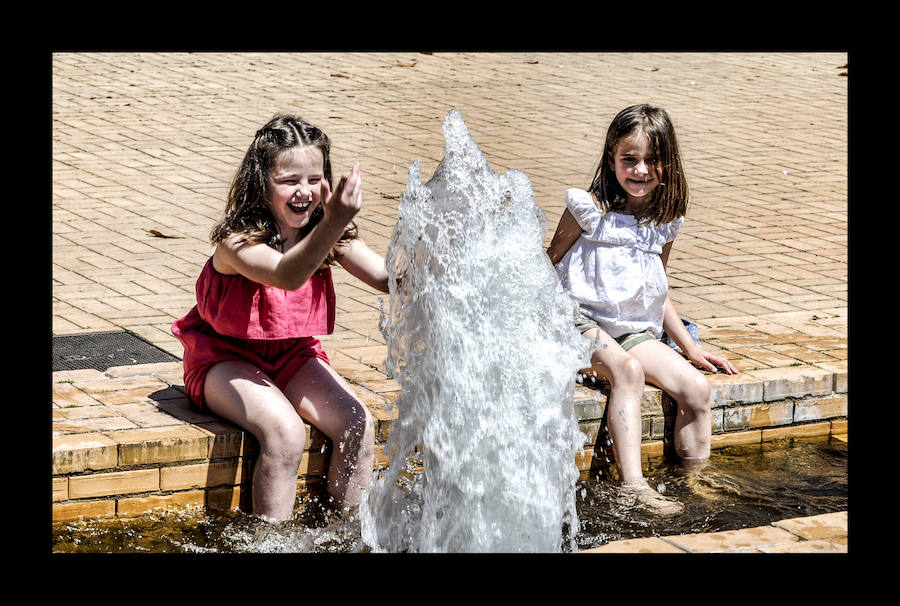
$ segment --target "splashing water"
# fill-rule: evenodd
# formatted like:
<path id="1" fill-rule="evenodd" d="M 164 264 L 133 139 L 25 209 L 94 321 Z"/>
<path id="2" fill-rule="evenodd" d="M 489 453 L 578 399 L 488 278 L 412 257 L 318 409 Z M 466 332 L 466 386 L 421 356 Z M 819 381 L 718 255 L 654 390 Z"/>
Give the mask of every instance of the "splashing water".
<path id="1" fill-rule="evenodd" d="M 422 185 L 418 161 L 410 165 L 407 188 L 401 197 L 397 222 L 385 257 L 391 283 L 389 312 L 381 321 L 388 348 L 386 367 L 402 388 L 395 404 L 399 412 L 385 450 L 392 464 L 371 486 L 360 507 L 362 540 L 374 550 L 397 552 L 559 552 L 567 525 L 570 545 L 578 529 L 574 490 L 579 473 L 574 459 L 586 440 L 578 427 L 572 402 L 576 370 L 588 365 L 589 345 L 573 326 L 574 304 L 562 289 L 542 245 L 546 222 L 526 174 L 513 170 L 502 175 L 492 172 L 456 109 L 444 120 L 445 155 L 431 179 Z"/>

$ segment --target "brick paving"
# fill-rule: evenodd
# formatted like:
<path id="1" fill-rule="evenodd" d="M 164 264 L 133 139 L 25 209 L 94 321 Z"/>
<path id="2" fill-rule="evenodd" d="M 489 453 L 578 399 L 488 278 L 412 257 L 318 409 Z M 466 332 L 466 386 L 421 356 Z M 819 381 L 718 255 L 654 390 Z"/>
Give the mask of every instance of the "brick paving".
<path id="1" fill-rule="evenodd" d="M 517 169 L 527 173 L 548 220 L 547 241 L 563 208 L 564 188 L 589 184 L 609 121 L 620 108 L 641 101 L 665 106 L 676 124 L 693 198 L 685 225 L 670 258 L 671 296 L 682 315 L 699 323 L 702 338 L 744 370 L 847 360 L 847 78 L 847 53 L 59 53 L 52 56 L 52 229 L 52 327 L 54 335 L 126 328 L 179 357 L 182 349 L 169 332 L 170 323 L 194 304 L 193 284 L 210 251 L 207 233 L 222 211 L 226 188 L 255 130 L 277 112 L 295 112 L 323 128 L 333 140 L 335 172 L 347 171 L 358 158 L 364 172 L 365 208 L 358 220 L 362 236 L 378 252 L 385 253 L 410 163 L 419 159 L 424 177 L 430 176 L 443 154 L 442 120 L 451 108 L 458 109 L 495 172 Z M 337 270 L 338 328 L 324 340 L 327 350 L 377 362 L 383 339 L 377 328 L 379 294 Z"/>
<path id="2" fill-rule="evenodd" d="M 846 511 L 776 521 L 766 526 L 708 533 L 697 533 L 660 537 L 656 536 L 614 541 L 597 548 L 587 549 L 579 553 L 719 553 L 848 553 L 848 516 Z"/>
<path id="3" fill-rule="evenodd" d="M 590 183 L 609 121 L 624 106 L 646 101 L 667 108 L 675 123 L 693 196 L 687 219 L 670 257 L 671 296 L 682 315 L 695 321 L 707 346 L 728 356 L 740 370 L 773 373 L 811 366 L 847 374 L 847 53 L 61 53 L 52 55 L 52 329 L 54 335 L 127 329 L 180 358 L 183 352 L 168 327 L 194 304 L 194 281 L 211 252 L 207 234 L 222 212 L 227 186 L 255 130 L 277 112 L 294 112 L 323 128 L 332 139 L 335 172 L 346 172 L 358 159 L 364 172 L 364 209 L 357 221 L 362 237 L 380 254 L 386 251 L 411 162 L 418 160 L 427 179 L 443 153 L 442 121 L 449 109 L 458 109 L 494 171 L 521 170 L 531 178 L 537 203 L 547 214 L 547 242 L 564 207 L 563 190 Z M 338 267 L 335 271 L 338 306 L 336 331 L 322 340 L 338 370 L 383 369 L 385 345 L 378 328 L 378 301 L 388 297 L 359 283 Z"/>

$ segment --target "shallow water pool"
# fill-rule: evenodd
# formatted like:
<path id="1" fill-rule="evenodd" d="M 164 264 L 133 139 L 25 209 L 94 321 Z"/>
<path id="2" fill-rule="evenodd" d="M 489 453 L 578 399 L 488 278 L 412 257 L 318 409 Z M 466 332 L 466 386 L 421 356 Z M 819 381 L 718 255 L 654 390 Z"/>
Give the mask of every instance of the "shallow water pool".
<path id="1" fill-rule="evenodd" d="M 847 448 L 843 445 L 786 441 L 751 447 L 728 447 L 714 451 L 707 467 L 696 475 L 682 475 L 676 466 L 664 466 L 646 473 L 652 485 L 665 495 L 677 499 L 685 506 L 682 514 L 663 518 L 646 516 L 615 506 L 617 486 L 599 479 L 590 479 L 579 483 L 577 498 L 581 530 L 576 540 L 579 550 L 596 547 L 615 540 L 643 537 L 714 532 L 761 526 L 780 520 L 848 510 Z"/>
<path id="2" fill-rule="evenodd" d="M 576 538 L 577 549 L 589 549 L 620 539 L 711 532 L 761 526 L 779 520 L 848 510 L 847 450 L 844 446 L 788 440 L 752 447 L 730 447 L 714 450 L 709 464 L 702 472 L 688 476 L 680 474 L 676 466 L 663 465 L 647 472 L 648 478 L 661 492 L 684 503 L 684 512 L 674 517 L 654 518 L 617 505 L 616 486 L 597 476 L 578 482 L 575 490 L 580 530 Z M 268 525 L 242 512 L 208 513 L 186 510 L 120 520 L 93 520 L 53 524 L 51 551 L 58 553 L 358 553 L 370 551 L 361 541 L 358 519 L 341 520 L 327 514 L 315 496 L 301 503 L 296 518 L 280 525 Z"/>

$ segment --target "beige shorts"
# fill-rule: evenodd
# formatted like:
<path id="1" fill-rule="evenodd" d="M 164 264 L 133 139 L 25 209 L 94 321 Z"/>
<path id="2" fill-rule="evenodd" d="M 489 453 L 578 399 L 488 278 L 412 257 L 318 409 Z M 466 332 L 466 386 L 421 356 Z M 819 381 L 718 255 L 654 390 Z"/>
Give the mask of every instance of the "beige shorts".
<path id="1" fill-rule="evenodd" d="M 648 330 L 637 333 L 630 333 L 613 339 L 626 351 L 644 341 L 657 338 Z M 576 310 L 575 325 L 578 330 L 583 334 L 587 331 L 593 329 L 603 330 L 596 321 L 585 316 Z"/>

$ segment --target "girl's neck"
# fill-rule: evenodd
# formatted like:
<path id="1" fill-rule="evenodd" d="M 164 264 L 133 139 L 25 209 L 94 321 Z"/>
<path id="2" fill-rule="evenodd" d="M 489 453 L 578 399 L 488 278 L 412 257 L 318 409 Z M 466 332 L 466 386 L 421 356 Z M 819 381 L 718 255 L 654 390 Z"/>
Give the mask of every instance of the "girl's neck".
<path id="1" fill-rule="evenodd" d="M 622 207 L 621 213 L 635 216 L 636 217 L 640 217 L 646 209 L 647 202 L 643 199 L 637 199 L 627 198 Z"/>
<path id="2" fill-rule="evenodd" d="M 280 251 L 284 253 L 296 244 L 298 240 L 299 230 L 288 229 L 286 230 L 279 226 L 278 228 L 280 247 Z"/>

